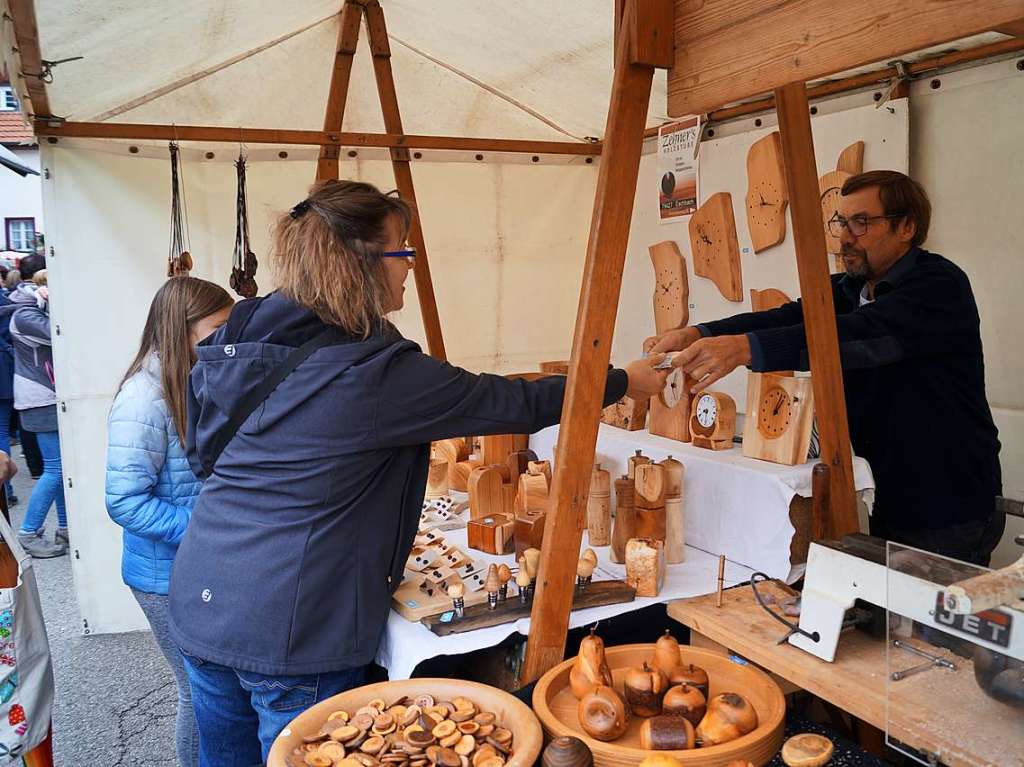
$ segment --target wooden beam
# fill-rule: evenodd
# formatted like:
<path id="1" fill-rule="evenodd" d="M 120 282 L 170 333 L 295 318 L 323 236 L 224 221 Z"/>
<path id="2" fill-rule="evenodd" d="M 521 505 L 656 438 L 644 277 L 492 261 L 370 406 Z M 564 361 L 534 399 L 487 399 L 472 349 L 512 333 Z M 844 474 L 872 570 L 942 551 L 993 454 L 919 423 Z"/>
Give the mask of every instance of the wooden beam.
<path id="1" fill-rule="evenodd" d="M 636 189 L 642 142 L 654 70 L 654 66 L 630 63 L 630 30 L 626 24 L 619 35 L 614 78 L 605 133 L 605 154 L 600 168 L 561 421 L 551 493 L 552 503 L 547 517 L 525 661 L 519 681 L 528 683 L 562 660 L 572 598 L 604 389 Z"/>
<path id="2" fill-rule="evenodd" d="M 766 92 L 795 81 L 809 81 L 874 62 L 890 60 L 910 52 L 1014 23 L 1021 18 L 1021 0 L 980 0 L 968 3 L 910 0 L 895 4 L 888 0 L 864 0 L 858 3 L 836 3 L 832 0 L 804 0 L 798 3 L 775 0 L 708 0 L 699 4 L 688 0 L 676 0 L 674 66 L 668 78 L 668 114 L 673 117 L 706 113 L 717 107 Z"/>
<path id="3" fill-rule="evenodd" d="M 11 15 L 18 55 L 21 63 L 21 76 L 24 78 L 34 116 L 48 116 L 52 114 L 44 82 L 39 76 L 43 69 L 34 4 L 33 0 L 9 0 L 8 5 Z"/>
<path id="4" fill-rule="evenodd" d="M 1021 18 L 1020 20 L 1008 23 L 997 28 L 994 31 L 1004 34 L 1016 37 L 1024 37 L 1024 18 Z"/>
<path id="5" fill-rule="evenodd" d="M 401 147 L 411 150 L 438 150 L 595 156 L 601 154 L 601 144 L 588 142 L 561 142 L 383 133 L 341 132 L 279 129 L 121 123 L 68 122 L 59 123 L 36 119 L 33 126 L 37 136 L 42 136 L 136 140 L 185 141 L 288 145 L 329 145 L 354 148 L 373 147 L 382 148 Z"/>
<path id="6" fill-rule="evenodd" d="M 417 205 L 408 149 L 404 147 L 392 147 L 390 151 L 397 189 L 401 198 L 410 205 L 413 211 L 413 217 L 408 237 L 410 243 L 417 251 L 414 272 L 416 286 L 429 353 L 440 360 L 446 359 L 442 333 L 430 271 L 420 214 Z M 403 130 L 391 63 L 391 56 L 383 11 L 377 1 L 365 3 L 368 34 L 378 91 L 386 130 L 393 134 L 402 134 Z"/>
<path id="7" fill-rule="evenodd" d="M 776 90 L 775 98 L 777 106 L 799 279 L 821 449 L 820 461 L 828 466 L 830 518 L 826 524 L 828 537 L 838 538 L 859 530 L 853 476 L 852 459 L 835 315 L 820 208 L 820 199 L 806 87 L 803 82 L 795 82 Z"/>
<path id="8" fill-rule="evenodd" d="M 948 68 L 1008 55 L 1024 51 L 1024 39 L 1008 39 L 985 45 L 930 57 L 907 64 L 906 69 L 911 76 L 919 76 Z M 874 85 L 886 84 L 898 77 L 897 68 L 889 66 L 842 78 L 818 83 L 807 87 L 808 100 L 812 100 L 854 91 Z M 717 123 L 762 112 L 775 111 L 774 94 L 732 106 L 719 108 L 707 113 L 708 122 Z M 658 126 L 645 130 L 645 138 L 655 137 L 658 132 Z"/>
<path id="9" fill-rule="evenodd" d="M 357 46 L 362 15 L 362 6 L 347 1 L 342 8 L 335 55 L 325 111 L 323 128 L 324 132 L 341 132 L 350 82 L 353 59 Z M 339 160 L 339 146 L 331 144 L 321 145 L 316 171 L 316 180 L 337 179 L 340 173 Z"/>

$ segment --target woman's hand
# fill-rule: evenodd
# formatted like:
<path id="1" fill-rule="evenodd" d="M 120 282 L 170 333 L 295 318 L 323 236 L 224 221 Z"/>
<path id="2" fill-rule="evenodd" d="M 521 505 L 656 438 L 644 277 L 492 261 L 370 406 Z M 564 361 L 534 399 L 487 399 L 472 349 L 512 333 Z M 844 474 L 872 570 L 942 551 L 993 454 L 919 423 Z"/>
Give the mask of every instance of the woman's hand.
<path id="1" fill-rule="evenodd" d="M 702 337 L 700 331 L 695 327 L 686 327 L 684 328 L 671 330 L 661 334 L 649 337 L 644 341 L 643 348 L 644 353 L 661 353 L 682 351 L 695 341 Z"/>
<path id="2" fill-rule="evenodd" d="M 625 367 L 628 377 L 627 397 L 637 400 L 645 400 L 660 393 L 664 388 L 669 370 L 656 370 L 655 366 L 663 360 L 665 355 L 657 354 L 633 361 Z"/>

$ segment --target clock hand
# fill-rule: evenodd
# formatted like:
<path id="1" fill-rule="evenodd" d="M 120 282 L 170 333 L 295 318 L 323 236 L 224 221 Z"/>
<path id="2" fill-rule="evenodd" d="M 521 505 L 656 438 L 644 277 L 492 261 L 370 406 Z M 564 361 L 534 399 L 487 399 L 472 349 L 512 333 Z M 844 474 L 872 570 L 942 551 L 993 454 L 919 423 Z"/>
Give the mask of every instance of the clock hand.
<path id="1" fill-rule="evenodd" d="M 773 411 L 772 416 L 777 415 L 784 401 L 782 395 L 779 395 L 777 403 Z"/>

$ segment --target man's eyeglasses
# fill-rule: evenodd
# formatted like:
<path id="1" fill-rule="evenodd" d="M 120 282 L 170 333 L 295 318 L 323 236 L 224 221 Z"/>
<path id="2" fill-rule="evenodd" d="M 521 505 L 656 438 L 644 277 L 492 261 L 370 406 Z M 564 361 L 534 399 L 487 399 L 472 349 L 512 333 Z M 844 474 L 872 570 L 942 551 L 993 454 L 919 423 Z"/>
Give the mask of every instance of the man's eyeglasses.
<path id="1" fill-rule="evenodd" d="M 879 220 L 904 218 L 904 214 L 870 216 L 855 216 L 849 219 L 843 217 L 836 213 L 828 222 L 828 227 L 831 234 L 836 237 L 841 237 L 844 229 L 848 230 L 853 237 L 859 237 L 864 235 L 872 223 Z"/>
<path id="2" fill-rule="evenodd" d="M 389 258 L 405 258 L 411 261 L 415 260 L 417 253 L 415 248 L 408 247 L 406 248 L 394 251 L 386 251 L 381 254 L 382 257 Z"/>

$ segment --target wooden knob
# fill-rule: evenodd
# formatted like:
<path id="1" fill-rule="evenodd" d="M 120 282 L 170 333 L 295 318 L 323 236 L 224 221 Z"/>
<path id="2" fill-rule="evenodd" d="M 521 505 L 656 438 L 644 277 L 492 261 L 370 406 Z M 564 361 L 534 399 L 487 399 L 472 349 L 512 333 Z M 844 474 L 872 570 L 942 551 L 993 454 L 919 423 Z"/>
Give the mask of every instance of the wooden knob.
<path id="1" fill-rule="evenodd" d="M 784 743 L 781 753 L 783 760 L 788 767 L 819 767 L 828 763 L 833 753 L 834 747 L 832 742 L 826 737 L 811 733 L 806 733 L 793 736 Z"/>

